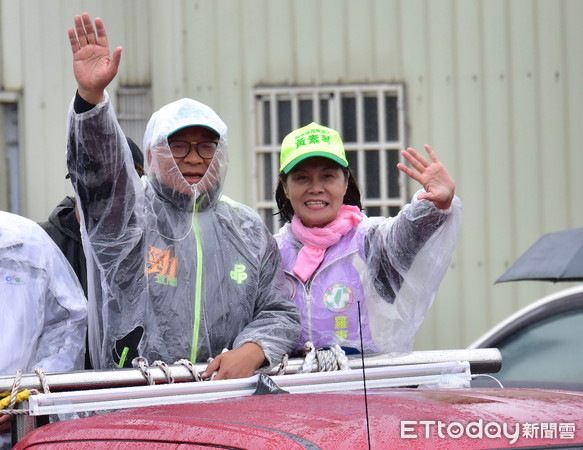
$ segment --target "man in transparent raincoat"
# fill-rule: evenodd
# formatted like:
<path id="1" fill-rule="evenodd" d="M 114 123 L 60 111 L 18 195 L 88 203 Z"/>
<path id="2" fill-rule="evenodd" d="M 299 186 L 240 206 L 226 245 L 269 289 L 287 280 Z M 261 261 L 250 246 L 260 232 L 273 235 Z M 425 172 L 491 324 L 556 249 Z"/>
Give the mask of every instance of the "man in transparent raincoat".
<path id="1" fill-rule="evenodd" d="M 300 331 L 298 312 L 288 299 L 279 253 L 275 241 L 255 211 L 221 195 L 227 165 L 226 138 L 227 127 L 210 107 L 190 99 L 183 99 L 167 105 L 152 115 L 145 134 L 143 148 L 146 158 L 146 175 L 140 179 L 135 172 L 125 137 L 118 124 L 105 88 L 117 73 L 121 52 L 119 47 L 110 56 L 105 29 L 100 19 L 96 19 L 94 28 L 89 15 L 75 16 L 75 28 L 69 30 L 78 90 L 68 116 L 68 166 L 81 210 L 82 234 L 88 262 L 89 294 L 89 345 L 94 368 L 128 366 L 134 356 L 171 363 L 184 357 L 198 363 L 214 358 L 203 377 L 218 369 L 215 379 L 250 376 L 261 366 L 277 364 L 294 346 Z"/>

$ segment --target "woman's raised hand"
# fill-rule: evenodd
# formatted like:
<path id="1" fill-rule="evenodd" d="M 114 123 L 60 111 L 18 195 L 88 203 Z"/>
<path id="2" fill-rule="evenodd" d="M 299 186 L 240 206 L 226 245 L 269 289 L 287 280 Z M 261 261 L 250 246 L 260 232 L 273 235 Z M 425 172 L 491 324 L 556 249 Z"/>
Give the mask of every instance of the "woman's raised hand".
<path id="1" fill-rule="evenodd" d="M 451 205 L 455 192 L 455 183 L 445 168 L 440 162 L 430 146 L 426 145 L 424 147 L 429 155 L 431 162 L 411 148 L 401 152 L 405 159 L 411 164 L 412 168 L 400 163 L 396 166 L 404 173 L 421 184 L 426 192 L 422 193 L 417 197 L 420 199 L 426 199 L 434 203 L 437 208 L 442 209 L 448 209 Z"/>

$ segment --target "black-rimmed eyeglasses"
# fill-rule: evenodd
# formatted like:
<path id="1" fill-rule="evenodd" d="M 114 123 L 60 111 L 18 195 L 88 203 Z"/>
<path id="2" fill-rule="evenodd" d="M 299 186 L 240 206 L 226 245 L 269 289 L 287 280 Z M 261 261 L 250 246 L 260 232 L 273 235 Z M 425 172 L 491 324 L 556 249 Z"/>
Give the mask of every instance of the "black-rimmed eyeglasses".
<path id="1" fill-rule="evenodd" d="M 190 152 L 192 145 L 197 153 L 202 159 L 212 159 L 215 153 L 218 146 L 218 142 L 211 141 L 199 142 L 190 142 L 178 140 L 175 140 L 168 143 L 172 154 L 174 158 L 185 158 Z"/>

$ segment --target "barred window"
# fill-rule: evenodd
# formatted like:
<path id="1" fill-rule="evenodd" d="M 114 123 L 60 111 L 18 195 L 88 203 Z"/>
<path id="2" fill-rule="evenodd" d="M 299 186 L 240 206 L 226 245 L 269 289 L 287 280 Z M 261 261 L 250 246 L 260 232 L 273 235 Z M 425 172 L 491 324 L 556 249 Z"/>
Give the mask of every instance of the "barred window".
<path id="1" fill-rule="evenodd" d="M 117 115 L 118 121 L 124 133 L 134 141 L 143 152 L 143 138 L 148 121 L 151 115 L 151 91 L 150 87 L 119 87 L 117 91 Z"/>
<path id="2" fill-rule="evenodd" d="M 313 121 L 339 131 L 343 140 L 350 167 L 361 190 L 363 206 L 368 216 L 394 216 L 407 203 L 406 186 L 403 176 L 396 166 L 400 159 L 400 151 L 405 148 L 404 86 L 400 84 L 365 84 L 361 85 L 351 85 L 300 87 L 258 87 L 254 90 L 255 124 L 255 206 L 272 232 L 277 231 L 281 225 L 274 198 L 279 170 L 279 159 L 280 145 L 284 137 L 294 129 L 307 125 Z"/>
<path id="3" fill-rule="evenodd" d="M 18 109 L 18 99 L 16 94 L 12 92 L 0 91 L 0 135 L 2 138 L 0 141 L 0 209 L 17 214 L 22 214 L 23 205 L 21 199 L 22 195 L 21 158 L 19 136 Z"/>

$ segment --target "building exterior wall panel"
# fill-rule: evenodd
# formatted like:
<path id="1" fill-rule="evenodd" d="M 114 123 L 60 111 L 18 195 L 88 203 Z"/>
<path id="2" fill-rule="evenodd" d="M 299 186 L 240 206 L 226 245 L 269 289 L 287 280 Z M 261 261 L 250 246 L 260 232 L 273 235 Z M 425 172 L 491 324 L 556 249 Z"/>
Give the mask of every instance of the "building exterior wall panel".
<path id="1" fill-rule="evenodd" d="M 436 301 L 419 335 L 418 349 L 464 347 L 494 323 L 534 299 L 567 286 L 528 282 L 492 285 L 498 276 L 544 233 L 583 226 L 579 181 L 583 163 L 583 153 L 577 148 L 583 140 L 583 57 L 581 53 L 583 2 L 576 0 L 317 0 L 161 0 L 72 0 L 59 2 L 0 0 L 1 89 L 17 94 L 0 98 L 19 98 L 24 215 L 43 221 L 62 197 L 72 192 L 65 178 L 65 116 L 76 85 L 71 70 L 72 59 L 66 35 L 74 14 L 86 11 L 105 20 L 111 47 L 124 46 L 119 76 L 109 89 L 115 103 L 118 86 L 150 88 L 151 112 L 170 101 L 189 95 L 214 107 L 229 126 L 231 165 L 224 193 L 237 200 L 252 204 L 257 174 L 253 156 L 256 122 L 252 91 L 255 86 L 346 84 L 372 82 L 404 83 L 408 144 L 420 150 L 425 143 L 432 145 L 457 181 L 457 190 L 464 203 L 464 224 L 459 246 Z M 409 183 L 410 194 L 418 187 Z"/>

